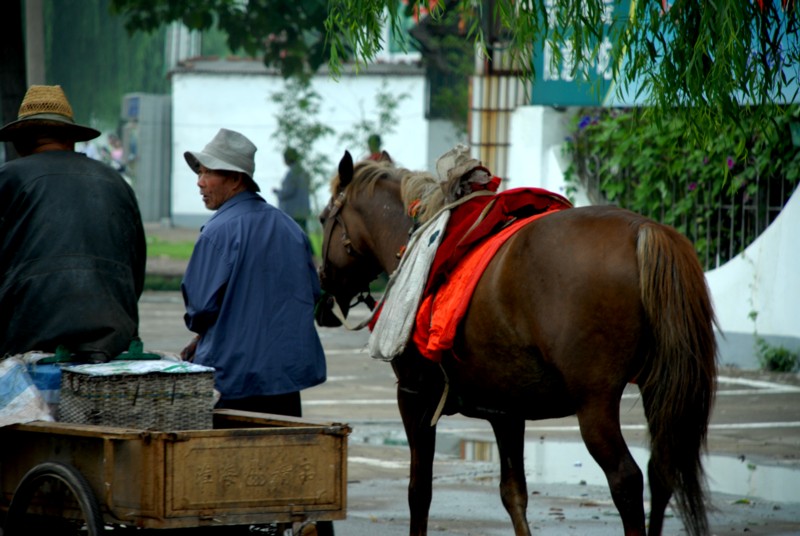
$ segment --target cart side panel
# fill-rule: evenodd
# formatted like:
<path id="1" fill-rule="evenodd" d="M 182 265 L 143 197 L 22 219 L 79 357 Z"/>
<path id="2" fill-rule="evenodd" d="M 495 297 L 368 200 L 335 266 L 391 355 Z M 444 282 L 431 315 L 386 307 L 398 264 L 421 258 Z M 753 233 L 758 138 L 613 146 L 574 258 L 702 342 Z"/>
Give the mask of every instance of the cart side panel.
<path id="1" fill-rule="evenodd" d="M 275 519 L 284 519 L 283 514 L 296 515 L 323 513 L 322 518 L 337 519 L 344 517 L 346 489 L 346 436 L 341 434 L 331 435 L 307 428 L 290 433 L 272 434 L 266 433 L 242 435 L 231 429 L 230 434 L 207 437 L 194 437 L 191 441 L 177 442 L 167 446 L 166 517 L 197 516 L 203 518 L 233 516 L 248 518 L 248 514 L 275 515 Z"/>
<path id="2" fill-rule="evenodd" d="M 70 465 L 77 469 L 88 481 L 97 498 L 102 501 L 103 483 L 103 440 L 98 438 L 61 436 L 57 434 L 27 433 L 8 427 L 0 428 L 0 478 L 4 503 L 7 505 L 18 485 L 27 472 L 43 462 L 58 462 Z"/>
<path id="3" fill-rule="evenodd" d="M 106 503 L 113 519 L 126 524 L 142 525 L 142 518 L 162 519 L 164 515 L 163 507 L 164 499 L 164 451 L 163 442 L 156 436 L 144 435 L 142 440 L 137 441 L 129 440 L 112 442 L 112 448 L 106 462 L 106 469 L 109 473 L 106 479 L 107 492 Z"/>
<path id="4" fill-rule="evenodd" d="M 29 470 L 44 462 L 58 462 L 71 465 L 85 477 L 101 506 L 107 521 L 131 524 L 143 518 L 163 518 L 163 443 L 147 433 L 87 425 L 37 422 L 32 424 L 0 428 L 0 489 L 2 493 L 0 509 L 6 510 L 20 481 Z"/>

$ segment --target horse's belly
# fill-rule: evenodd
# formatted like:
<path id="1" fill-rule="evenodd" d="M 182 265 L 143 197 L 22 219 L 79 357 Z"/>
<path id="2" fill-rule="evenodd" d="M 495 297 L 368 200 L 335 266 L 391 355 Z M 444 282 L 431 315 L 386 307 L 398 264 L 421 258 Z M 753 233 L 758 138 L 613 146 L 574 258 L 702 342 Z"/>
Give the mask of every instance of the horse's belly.
<path id="1" fill-rule="evenodd" d="M 523 371 L 512 368 L 504 369 L 500 364 L 491 370 L 473 369 L 461 366 L 457 364 L 448 373 L 450 384 L 451 398 L 455 398 L 459 407 L 455 410 L 470 417 L 485 418 L 493 414 L 513 414 L 529 420 L 564 417 L 575 414 L 577 406 L 571 394 L 559 374 L 535 366 Z"/>

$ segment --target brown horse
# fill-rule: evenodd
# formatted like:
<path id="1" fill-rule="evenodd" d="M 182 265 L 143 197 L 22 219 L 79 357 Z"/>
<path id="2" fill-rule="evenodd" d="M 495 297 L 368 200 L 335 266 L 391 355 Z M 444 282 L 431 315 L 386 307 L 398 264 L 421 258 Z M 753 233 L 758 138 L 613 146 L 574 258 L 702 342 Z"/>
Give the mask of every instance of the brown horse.
<path id="1" fill-rule="evenodd" d="M 493 427 L 500 456 L 502 501 L 512 520 L 516 535 L 530 535 L 526 514 L 527 493 L 523 461 L 525 421 L 576 415 L 586 447 L 604 472 L 626 535 L 646 534 L 643 501 L 643 476 L 628 449 L 620 429 L 620 398 L 630 381 L 639 387 L 649 430 L 651 455 L 648 466 L 651 505 L 649 534 L 661 534 L 667 504 L 673 496 L 687 531 L 692 535 L 707 534 L 706 489 L 701 459 L 716 388 L 717 362 L 713 312 L 704 274 L 691 243 L 672 228 L 614 206 L 564 209 L 527 224 L 501 247 L 480 278 L 450 354 L 446 353 L 440 365 L 422 357 L 413 344 L 391 362 L 398 380 L 397 397 L 411 452 L 409 495 L 411 535 L 426 535 L 432 491 L 432 470 L 436 428 L 432 421 L 447 381 L 449 392 L 443 413 L 487 419 Z M 323 227 L 323 264 L 320 269 L 322 289 L 335 298 L 346 316 L 351 300 L 382 272 L 393 273 L 412 225 L 401 197 L 401 178 L 409 173 L 388 163 L 362 162 L 355 165 L 347 152 L 332 183 L 332 200 L 320 216 Z M 323 325 L 338 325 L 321 306 L 316 319 Z"/>

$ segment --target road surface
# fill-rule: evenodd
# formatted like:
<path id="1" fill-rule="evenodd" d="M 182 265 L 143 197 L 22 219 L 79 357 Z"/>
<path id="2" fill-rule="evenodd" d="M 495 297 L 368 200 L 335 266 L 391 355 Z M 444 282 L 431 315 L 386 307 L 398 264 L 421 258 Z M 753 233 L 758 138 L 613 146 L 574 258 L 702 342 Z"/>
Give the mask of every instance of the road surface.
<path id="1" fill-rule="evenodd" d="M 720 386 L 709 435 L 710 456 L 706 462 L 714 508 L 710 521 L 714 534 L 783 535 L 800 534 L 800 377 L 796 374 L 769 374 L 721 367 Z M 303 417 L 324 422 L 347 422 L 352 428 L 348 457 L 348 519 L 336 523 L 337 536 L 406 535 L 408 530 L 406 497 L 408 454 L 395 400 L 395 381 L 389 364 L 370 359 L 366 351 L 368 333 L 324 328 L 318 329 L 327 354 L 328 382 L 303 392 Z M 596 536 L 622 534 L 622 526 L 599 469 L 582 447 L 575 418 L 530 422 L 527 427 L 526 464 L 530 497 L 527 518 L 536 534 Z M 512 534 L 512 529 L 497 492 L 499 468 L 490 427 L 483 421 L 454 416 L 442 418 L 438 428 L 433 501 L 429 526 L 431 534 L 490 536 Z M 183 326 L 181 294 L 173 292 L 146 293 L 140 302 L 141 333 L 146 349 L 178 353 L 193 335 Z M 622 414 L 624 434 L 641 468 L 647 458 L 641 402 L 634 388 L 624 395 Z M 673 514 L 667 519 L 665 534 L 682 533 L 681 523 Z"/>

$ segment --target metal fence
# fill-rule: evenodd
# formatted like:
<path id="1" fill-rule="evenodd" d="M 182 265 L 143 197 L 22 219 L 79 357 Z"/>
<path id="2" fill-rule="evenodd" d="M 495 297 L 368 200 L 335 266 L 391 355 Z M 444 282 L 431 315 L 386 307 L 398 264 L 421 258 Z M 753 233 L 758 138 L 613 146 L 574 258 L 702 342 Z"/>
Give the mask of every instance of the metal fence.
<path id="1" fill-rule="evenodd" d="M 695 245 L 705 270 L 717 268 L 741 253 L 760 236 L 779 215 L 798 185 L 786 179 L 773 177 L 768 179 L 757 177 L 751 184 L 734 191 L 724 190 L 715 196 L 708 196 L 681 217 L 680 221 L 671 224 L 689 238 Z M 596 204 L 608 204 L 599 189 L 599 176 L 589 173 L 584 169 L 580 177 L 590 200 Z M 644 215 L 663 222 L 669 206 L 677 202 L 683 193 L 673 190 L 669 199 L 650 213 Z M 613 203 L 625 208 L 627 199 L 635 194 L 631 188 Z"/>

